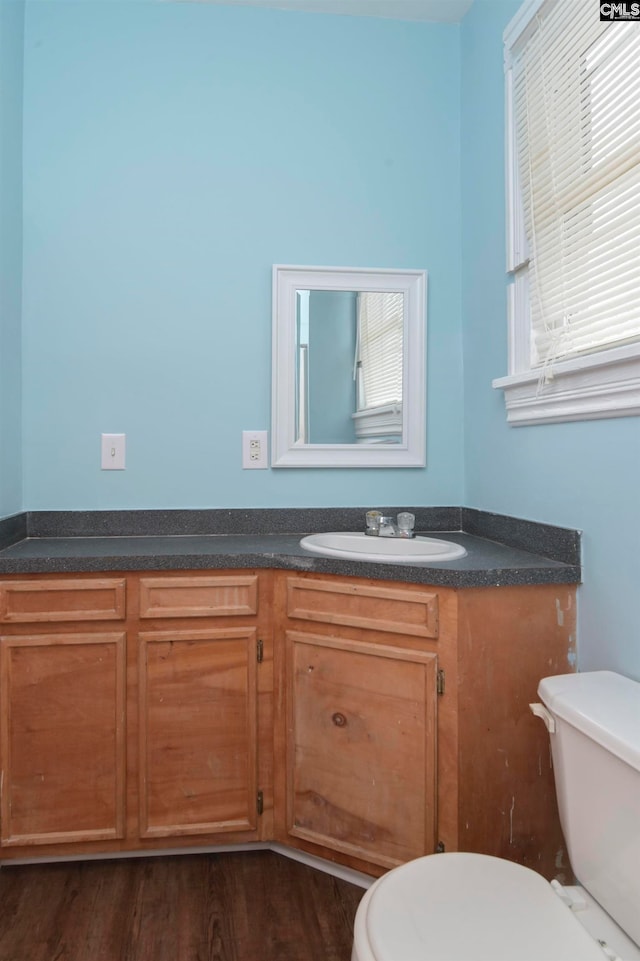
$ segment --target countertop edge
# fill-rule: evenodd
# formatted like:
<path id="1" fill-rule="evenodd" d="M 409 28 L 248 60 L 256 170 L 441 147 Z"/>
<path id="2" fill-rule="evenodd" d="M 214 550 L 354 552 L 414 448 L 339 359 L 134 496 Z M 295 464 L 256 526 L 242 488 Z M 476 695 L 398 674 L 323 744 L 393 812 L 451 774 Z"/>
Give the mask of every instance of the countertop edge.
<path id="1" fill-rule="evenodd" d="M 581 579 L 580 567 L 560 563 L 536 566 L 489 566 L 485 568 L 461 569 L 450 566 L 419 566 L 361 562 L 272 552 L 264 553 L 248 551 L 242 554 L 221 552 L 214 554 L 190 554 L 123 555 L 45 558 L 41 557 L 8 559 L 0 557 L 0 575 L 28 574 L 89 573 L 164 571 L 258 569 L 286 570 L 291 572 L 329 574 L 458 588 L 553 584 L 578 584 Z"/>

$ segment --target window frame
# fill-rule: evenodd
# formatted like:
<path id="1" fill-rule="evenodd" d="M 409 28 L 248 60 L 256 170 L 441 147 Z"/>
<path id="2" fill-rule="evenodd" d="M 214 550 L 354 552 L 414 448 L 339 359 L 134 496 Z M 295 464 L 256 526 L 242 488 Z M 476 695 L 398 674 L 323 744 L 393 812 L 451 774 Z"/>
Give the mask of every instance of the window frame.
<path id="1" fill-rule="evenodd" d="M 541 386 L 541 370 L 530 365 L 530 341 L 531 331 L 528 283 L 528 256 L 517 161 L 514 117 L 512 49 L 530 27 L 537 12 L 547 0 L 527 0 L 504 31 L 505 105 L 505 137 L 507 273 L 509 280 L 507 289 L 508 343 L 508 375 L 493 380 L 492 387 L 503 390 L 508 423 L 513 426 L 640 415 L 640 342 L 611 348 L 554 362 L 551 378 Z"/>

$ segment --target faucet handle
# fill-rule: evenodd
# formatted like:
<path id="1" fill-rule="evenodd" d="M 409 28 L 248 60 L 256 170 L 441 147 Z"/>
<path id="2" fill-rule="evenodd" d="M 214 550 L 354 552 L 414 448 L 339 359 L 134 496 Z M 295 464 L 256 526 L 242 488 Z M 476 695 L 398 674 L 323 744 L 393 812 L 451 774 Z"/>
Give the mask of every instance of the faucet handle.
<path id="1" fill-rule="evenodd" d="M 380 511 L 376 510 L 368 510 L 365 515 L 366 523 L 366 533 L 374 536 L 379 534 L 380 526 L 382 515 Z"/>
<path id="2" fill-rule="evenodd" d="M 400 512 L 397 516 L 397 527 L 399 532 L 405 536 L 409 536 L 412 534 L 415 523 L 415 515 L 410 512 Z"/>

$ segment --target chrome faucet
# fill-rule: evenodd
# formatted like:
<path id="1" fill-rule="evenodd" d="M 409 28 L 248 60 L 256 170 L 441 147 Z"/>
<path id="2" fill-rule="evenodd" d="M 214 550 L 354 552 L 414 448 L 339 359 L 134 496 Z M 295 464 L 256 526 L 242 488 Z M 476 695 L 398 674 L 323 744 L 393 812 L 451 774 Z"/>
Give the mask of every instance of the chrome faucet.
<path id="1" fill-rule="evenodd" d="M 371 510 L 366 513 L 366 528 L 365 533 L 370 536 L 409 538 L 414 538 L 415 515 L 409 512 L 399 512 L 394 522 L 393 517 L 384 515 L 379 511 L 375 510 Z"/>
<path id="2" fill-rule="evenodd" d="M 393 537 L 398 536 L 398 528 L 392 516 L 380 516 L 379 530 L 378 532 L 380 537 Z"/>

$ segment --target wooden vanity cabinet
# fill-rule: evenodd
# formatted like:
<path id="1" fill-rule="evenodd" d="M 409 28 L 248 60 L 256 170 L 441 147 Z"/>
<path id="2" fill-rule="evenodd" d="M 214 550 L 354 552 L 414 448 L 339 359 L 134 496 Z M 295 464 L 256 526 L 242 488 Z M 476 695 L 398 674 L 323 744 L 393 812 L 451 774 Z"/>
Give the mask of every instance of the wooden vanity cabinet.
<path id="1" fill-rule="evenodd" d="M 270 573 L 233 572 L 213 573 L 131 574 L 106 578 L 92 575 L 12 578 L 0 581 L 0 751 L 3 774 L 0 801 L 2 858 L 39 854 L 71 854 L 257 840 L 271 833 L 272 650 L 268 600 Z"/>
<path id="2" fill-rule="evenodd" d="M 242 570 L 62 575 L 17 575 L 0 580 L 0 859 L 178 848 L 273 840 L 375 875 L 411 858 L 441 850 L 477 851 L 521 862 L 549 877 L 561 875 L 566 856 L 558 818 L 547 731 L 530 711 L 541 677 L 573 671 L 575 658 L 575 587 L 550 585 L 458 589 L 302 572 Z"/>

